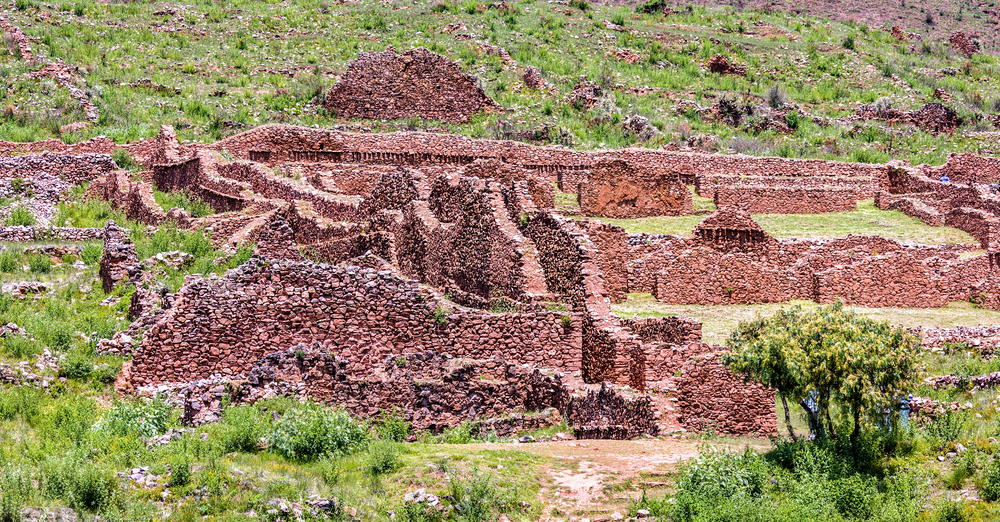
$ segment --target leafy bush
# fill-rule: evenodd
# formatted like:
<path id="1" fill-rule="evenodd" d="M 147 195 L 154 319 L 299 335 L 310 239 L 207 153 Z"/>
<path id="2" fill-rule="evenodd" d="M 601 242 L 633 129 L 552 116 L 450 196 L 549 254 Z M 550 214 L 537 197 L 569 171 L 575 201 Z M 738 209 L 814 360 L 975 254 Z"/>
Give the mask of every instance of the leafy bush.
<path id="1" fill-rule="evenodd" d="M 181 456 L 179 457 L 175 457 L 171 465 L 170 474 L 168 484 L 171 487 L 185 486 L 189 484 L 191 480 L 191 466 L 187 456 Z"/>
<path id="2" fill-rule="evenodd" d="M 30 496 L 33 489 L 30 474 L 19 469 L 11 468 L 9 464 L 0 469 L 0 522 L 20 522 L 23 518 L 22 509 L 25 502 Z"/>
<path id="3" fill-rule="evenodd" d="M 394 408 L 392 411 L 383 411 L 376 421 L 375 430 L 381 440 L 396 442 L 405 442 L 411 430 L 411 424 L 404 419 L 399 409 Z"/>
<path id="4" fill-rule="evenodd" d="M 368 456 L 365 462 L 365 471 L 368 475 L 377 477 L 378 476 L 390 474 L 404 466 L 399 458 L 397 443 L 385 441 L 375 441 L 369 444 L 368 452 Z"/>
<path id="5" fill-rule="evenodd" d="M 61 363 L 59 367 L 59 376 L 77 379 L 85 379 L 93 372 L 94 366 L 92 359 L 86 355 L 75 351 L 69 354 Z"/>
<path id="6" fill-rule="evenodd" d="M 5 222 L 7 226 L 30 226 L 35 224 L 36 220 L 33 214 L 26 208 L 22 206 L 14 207 Z"/>
<path id="7" fill-rule="evenodd" d="M 42 392 L 33 388 L 19 387 L 0 390 L 0 420 L 11 420 L 19 416 L 24 420 L 30 424 L 40 414 L 40 405 L 42 398 Z"/>
<path id="8" fill-rule="evenodd" d="M 782 108 L 788 101 L 787 95 L 778 84 L 774 84 L 768 91 L 767 96 L 768 105 L 773 108 Z"/>
<path id="9" fill-rule="evenodd" d="M 343 410 L 330 410 L 312 402 L 287 411 L 285 415 L 275 423 L 267 438 L 271 446 L 275 452 L 291 460 L 308 461 L 332 454 L 344 454 L 349 452 L 365 439 L 365 429 Z"/>
<path id="10" fill-rule="evenodd" d="M 160 399 L 156 399 L 146 402 L 120 402 L 115 404 L 98 423 L 95 428 L 115 436 L 134 436 L 149 437 L 163 433 L 166 429 L 171 419 L 172 409 L 166 402 Z"/>
<path id="11" fill-rule="evenodd" d="M 50 257 L 43 255 L 33 255 L 28 258 L 28 264 L 29 268 L 32 273 L 49 273 L 52 268 L 52 263 Z"/>
<path id="12" fill-rule="evenodd" d="M 118 483 L 117 477 L 109 471 L 98 467 L 91 463 L 80 462 L 71 482 L 72 503 L 77 506 L 90 509 L 95 509 L 105 506 L 110 501 Z"/>
<path id="13" fill-rule="evenodd" d="M 668 7 L 666 0 L 648 0 L 637 9 L 640 13 L 648 14 L 655 14 L 661 12 L 664 8 Z"/>
<path id="14" fill-rule="evenodd" d="M 102 245 L 91 243 L 84 246 L 81 252 L 81 260 L 88 265 L 94 265 L 99 262 L 103 252 Z"/>
<path id="15" fill-rule="evenodd" d="M 969 417 L 969 412 L 965 410 L 949 410 L 938 414 L 933 421 L 925 429 L 930 436 L 942 442 L 949 442 L 957 440 L 961 438 L 965 430 L 965 426 Z"/>
<path id="16" fill-rule="evenodd" d="M 41 346 L 36 342 L 20 336 L 9 335 L 0 339 L 0 346 L 6 354 L 13 358 L 23 360 L 37 354 L 41 353 Z"/>
<path id="17" fill-rule="evenodd" d="M 438 437 L 438 442 L 446 444 L 469 444 L 475 441 L 472 435 L 472 423 L 464 422 L 457 426 L 447 429 Z"/>
<path id="18" fill-rule="evenodd" d="M 15 272 L 18 268 L 18 262 L 21 256 L 21 253 L 10 247 L 0 250 L 0 272 L 10 273 Z"/>
<path id="19" fill-rule="evenodd" d="M 268 422 L 260 413 L 259 409 L 254 405 L 230 406 L 224 413 L 220 426 L 219 438 L 221 446 L 225 452 L 241 451 L 246 452 L 257 452 L 259 440 L 267 434 Z"/>
<path id="20" fill-rule="evenodd" d="M 993 458 L 990 462 L 981 472 L 979 485 L 979 497 L 986 501 L 991 502 L 1000 500 L 1000 460 Z"/>

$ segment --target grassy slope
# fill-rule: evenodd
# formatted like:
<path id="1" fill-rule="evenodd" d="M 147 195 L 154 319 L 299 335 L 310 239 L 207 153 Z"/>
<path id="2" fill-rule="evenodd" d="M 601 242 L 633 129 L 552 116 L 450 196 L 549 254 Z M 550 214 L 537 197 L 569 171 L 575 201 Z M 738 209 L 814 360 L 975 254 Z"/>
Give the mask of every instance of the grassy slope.
<path id="1" fill-rule="evenodd" d="M 103 133 L 120 142 L 151 136 L 163 122 L 176 125 L 181 138 L 206 142 L 235 131 L 224 122 L 253 125 L 271 122 L 330 125 L 339 120 L 319 114 L 316 101 L 359 52 L 424 46 L 457 60 L 465 71 L 478 75 L 488 93 L 509 110 L 505 113 L 479 116 L 471 124 L 456 126 L 414 120 L 388 123 L 362 122 L 358 126 L 380 130 L 433 127 L 480 137 L 495 137 L 494 124 L 503 119 L 525 129 L 549 123 L 570 132 L 577 147 L 616 147 L 634 144 L 635 138 L 623 132 L 620 121 L 633 113 L 647 116 L 664 133 L 647 144 L 652 147 L 702 133 L 720 136 L 723 148 L 749 153 L 880 161 L 891 157 L 939 164 L 950 151 L 991 149 L 995 137 L 962 133 L 937 138 L 911 128 L 887 130 L 874 123 L 819 126 L 804 118 L 795 134 L 782 136 L 769 131 L 754 135 L 671 109 L 678 100 L 693 100 L 708 106 L 723 92 L 764 94 L 777 83 L 801 109 L 817 117 L 851 116 L 856 105 L 889 96 L 899 107 L 914 108 L 930 100 L 934 88 L 943 88 L 957 98 L 953 105 L 969 122 L 962 131 L 992 129 L 982 116 L 995 112 L 991 102 L 999 97 L 996 57 L 979 55 L 968 61 L 940 41 L 928 40 L 926 48 L 897 44 L 884 31 L 856 24 L 724 8 L 696 8 L 670 16 L 638 14 L 630 7 L 592 5 L 586 10 L 538 1 L 512 2 L 516 9 L 505 14 L 473 0 L 432 10 L 429 3 L 377 2 L 338 5 L 312 0 L 269 2 L 105 3 L 83 1 L 71 5 L 19 2 L 25 9 L 8 11 L 10 19 L 34 39 L 35 54 L 45 59 L 58 58 L 83 70 L 81 84 L 103 113 L 93 129 L 61 137 L 70 142 Z M 58 125 L 82 119 L 69 94 L 49 80 L 26 80 L 23 75 L 39 67 L 6 54 L 0 57 L 7 89 L 0 118 L 0 139 L 35 140 L 58 134 Z M 595 110 L 577 111 L 564 98 L 581 75 L 598 81 L 612 92 Z M 748 77 L 720 76 L 702 70 L 700 64 L 718 52 L 749 68 Z M 527 65 L 538 66 L 560 92 L 553 95 L 525 89 L 519 77 Z M 181 91 L 181 95 L 116 85 L 144 77 Z M 450 23 L 464 23 L 473 40 L 459 40 L 441 30 Z M 486 54 L 479 41 L 505 48 L 517 64 Z M 635 65 L 616 60 L 607 53 L 630 48 L 642 58 Z M 947 67 L 965 70 L 956 76 L 938 77 L 936 70 Z M 605 29 L 604 19 L 627 26 L 627 33 Z"/>

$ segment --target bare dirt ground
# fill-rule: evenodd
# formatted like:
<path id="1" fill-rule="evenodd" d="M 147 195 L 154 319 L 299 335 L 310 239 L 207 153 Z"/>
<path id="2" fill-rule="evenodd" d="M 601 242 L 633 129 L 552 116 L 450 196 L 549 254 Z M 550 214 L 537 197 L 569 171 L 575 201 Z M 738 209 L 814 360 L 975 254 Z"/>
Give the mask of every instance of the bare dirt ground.
<path id="1" fill-rule="evenodd" d="M 746 441 L 725 440 L 707 441 L 678 436 L 663 439 L 613 440 L 572 440 L 526 444 L 477 444 L 484 449 L 524 451 L 544 457 L 550 462 L 545 471 L 548 480 L 540 496 L 546 504 L 541 520 L 571 520 L 596 522 L 605 519 L 613 519 L 615 513 L 626 515 L 630 503 L 641 496 L 643 489 L 651 496 L 661 496 L 667 493 L 671 481 L 669 477 L 681 462 L 697 456 L 700 447 L 706 444 L 738 450 L 746 445 L 758 451 L 765 451 L 769 446 L 766 441 L 753 439 Z"/>

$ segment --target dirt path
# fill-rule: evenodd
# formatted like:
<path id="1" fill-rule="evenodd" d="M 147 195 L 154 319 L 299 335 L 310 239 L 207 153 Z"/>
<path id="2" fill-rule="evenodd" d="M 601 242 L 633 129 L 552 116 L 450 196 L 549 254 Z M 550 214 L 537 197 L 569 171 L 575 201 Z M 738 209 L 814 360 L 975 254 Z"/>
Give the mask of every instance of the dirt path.
<path id="1" fill-rule="evenodd" d="M 704 442 L 681 437 L 664 439 L 614 440 L 572 440 L 526 444 L 482 444 L 483 449 L 499 450 L 507 449 L 527 452 L 549 458 L 550 464 L 545 470 L 547 481 L 543 488 L 541 500 L 546 503 L 542 520 L 565 520 L 573 517 L 580 522 L 611 518 L 615 512 L 625 516 L 629 504 L 645 489 L 649 492 L 658 489 L 663 490 L 667 485 L 667 477 L 681 461 L 694 457 L 698 454 L 698 445 Z"/>

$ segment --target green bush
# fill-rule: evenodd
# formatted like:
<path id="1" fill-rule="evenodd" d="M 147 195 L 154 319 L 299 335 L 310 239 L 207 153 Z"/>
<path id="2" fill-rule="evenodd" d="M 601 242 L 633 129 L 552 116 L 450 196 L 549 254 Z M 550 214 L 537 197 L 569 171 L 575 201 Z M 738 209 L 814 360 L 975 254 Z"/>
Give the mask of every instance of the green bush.
<path id="1" fill-rule="evenodd" d="M 116 364 L 104 364 L 95 367 L 91 375 L 92 381 L 104 384 L 110 384 L 116 381 L 121 369 L 121 364 L 120 362 Z"/>
<path id="2" fill-rule="evenodd" d="M 343 410 L 330 410 L 312 402 L 287 411 L 274 425 L 267 438 L 273 450 L 280 455 L 291 460 L 310 461 L 327 455 L 348 453 L 365 440 L 365 429 Z"/>
<path id="3" fill-rule="evenodd" d="M 129 170 L 137 170 L 137 164 L 129 151 L 123 148 L 118 148 L 112 154 L 112 158 L 115 163 L 120 169 Z"/>
<path id="4" fill-rule="evenodd" d="M 111 499 L 118 483 L 117 477 L 111 472 L 88 462 L 80 462 L 71 481 L 71 496 L 73 505 L 89 509 L 96 509 L 107 505 Z"/>
<path id="5" fill-rule="evenodd" d="M 0 344 L 7 355 L 15 359 L 23 360 L 42 352 L 41 347 L 37 342 L 18 336 L 10 335 L 0 339 Z"/>
<path id="6" fill-rule="evenodd" d="M 88 265 L 94 265 L 99 262 L 103 252 L 103 247 L 99 244 L 91 243 L 84 246 L 81 252 L 81 260 Z"/>
<path id="7" fill-rule="evenodd" d="M 181 456 L 179 457 L 175 457 L 172 463 L 168 483 L 169 487 L 187 486 L 191 480 L 191 466 L 187 456 Z"/>
<path id="8" fill-rule="evenodd" d="M 22 510 L 25 502 L 31 495 L 33 488 L 30 474 L 19 469 L 11 468 L 9 464 L 5 464 L 0 470 L 0 522 L 20 522 L 23 518 Z"/>
<path id="9" fill-rule="evenodd" d="M 11 420 L 19 416 L 24 420 L 30 424 L 37 418 L 41 410 L 42 392 L 34 388 L 19 387 L 0 390 L 0 420 Z"/>
<path id="10" fill-rule="evenodd" d="M 219 438 L 221 446 L 225 452 L 241 451 L 246 452 L 257 452 L 259 440 L 267 434 L 268 420 L 261 415 L 256 405 L 243 405 L 241 406 L 232 406 L 226 409 L 219 427 Z"/>
<path id="11" fill-rule="evenodd" d="M 438 442 L 446 444 L 469 444 L 475 441 L 472 435 L 472 423 L 464 422 L 459 425 L 445 430 L 438 438 Z"/>
<path id="12" fill-rule="evenodd" d="M 0 272 L 9 273 L 15 272 L 18 268 L 19 261 L 21 256 L 20 252 L 8 247 L 0 251 Z"/>
<path id="13" fill-rule="evenodd" d="M 7 226 L 30 226 L 35 224 L 36 220 L 33 214 L 26 208 L 22 206 L 14 207 L 5 222 Z"/>
<path id="14" fill-rule="evenodd" d="M 52 268 L 52 263 L 50 257 L 43 255 L 33 255 L 28 258 L 28 264 L 29 268 L 32 273 L 49 273 Z"/>
<path id="15" fill-rule="evenodd" d="M 396 442 L 405 442 L 410 433 L 411 428 L 411 424 L 405 420 L 399 410 L 394 408 L 392 411 L 383 411 L 380 416 L 376 421 L 375 430 L 381 440 Z"/>
<path id="16" fill-rule="evenodd" d="M 370 476 L 376 477 L 393 473 L 402 467 L 403 465 L 399 457 L 399 452 L 396 443 L 387 441 L 374 441 L 369 445 L 367 458 L 365 462 L 365 472 Z"/>
<path id="17" fill-rule="evenodd" d="M 74 351 L 67 355 L 65 359 L 60 363 L 59 370 L 59 376 L 76 379 L 84 379 L 90 376 L 94 369 L 93 360 L 88 356 L 79 352 Z"/>
<path id="18" fill-rule="evenodd" d="M 982 471 L 980 475 L 979 488 L 979 497 L 986 501 L 991 502 L 1000 500 L 1000 460 L 994 458 Z"/>
<path id="19" fill-rule="evenodd" d="M 156 201 L 164 210 L 168 210 L 172 208 L 179 208 L 188 211 L 192 217 L 199 218 L 214 214 L 214 211 L 209 204 L 197 196 L 185 191 L 174 192 L 166 193 L 167 192 L 154 191 L 154 197 Z"/>
<path id="20" fill-rule="evenodd" d="M 119 402 L 112 407 L 97 424 L 94 428 L 116 436 L 128 436 L 137 435 L 143 437 L 150 437 L 165 432 L 172 415 L 172 408 L 160 398 L 145 402 Z"/>

